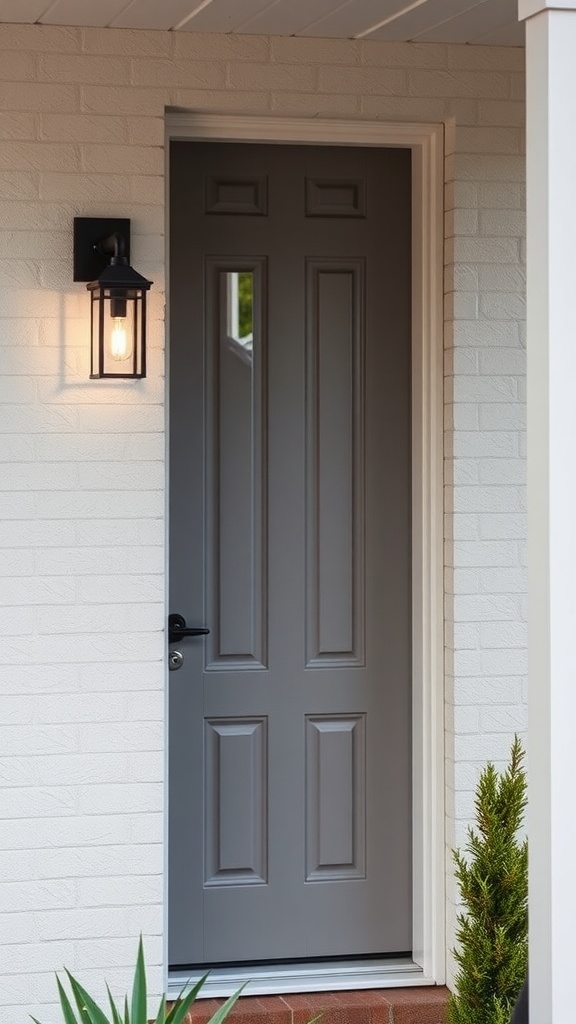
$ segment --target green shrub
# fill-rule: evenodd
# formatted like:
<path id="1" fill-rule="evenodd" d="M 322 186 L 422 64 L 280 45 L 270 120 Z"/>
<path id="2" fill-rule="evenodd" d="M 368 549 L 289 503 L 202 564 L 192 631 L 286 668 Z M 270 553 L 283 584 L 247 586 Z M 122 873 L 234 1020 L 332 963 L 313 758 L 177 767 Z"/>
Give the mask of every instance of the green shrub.
<path id="1" fill-rule="evenodd" d="M 501 775 L 490 763 L 480 776 L 475 799 L 475 828 L 469 829 L 465 855 L 459 850 L 453 851 L 456 877 L 464 910 L 457 918 L 457 947 L 453 952 L 459 968 L 448 1010 L 450 1024 L 507 1024 L 527 969 L 528 947 L 528 900 L 527 841 L 518 839 L 526 805 L 526 778 L 523 749 L 517 736 L 512 746 L 509 764 Z"/>
<path id="2" fill-rule="evenodd" d="M 64 1024 L 149 1024 L 150 1020 L 147 1010 L 147 985 L 142 938 L 140 938 L 130 1004 L 126 996 L 122 1011 L 117 1008 L 107 986 L 110 1008 L 110 1018 L 70 973 L 66 971 L 72 995 L 71 1001 L 60 979 L 56 979 Z M 182 994 L 168 1010 L 166 996 L 162 997 L 157 1014 L 153 1019 L 156 1024 L 181 1024 L 189 1011 L 208 976 L 204 975 L 186 995 Z M 237 1000 L 244 985 L 212 1015 L 208 1024 L 222 1024 Z M 35 1024 L 40 1023 L 33 1017 Z"/>

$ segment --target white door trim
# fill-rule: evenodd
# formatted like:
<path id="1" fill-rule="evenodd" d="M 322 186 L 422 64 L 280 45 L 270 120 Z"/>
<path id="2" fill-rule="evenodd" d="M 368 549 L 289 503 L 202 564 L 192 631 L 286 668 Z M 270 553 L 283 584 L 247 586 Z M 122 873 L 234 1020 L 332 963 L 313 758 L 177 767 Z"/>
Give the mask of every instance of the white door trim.
<path id="1" fill-rule="evenodd" d="M 410 970 L 374 965 L 363 974 L 336 964 L 302 972 L 289 968 L 290 979 L 301 977 L 300 990 L 311 990 L 313 974 L 330 975 L 330 984 L 323 982 L 322 988 L 352 988 L 445 982 L 445 894 L 444 751 L 443 530 L 443 226 L 444 136 L 442 124 L 400 124 L 379 122 L 206 115 L 185 112 L 166 114 L 167 154 L 170 140 L 213 140 L 264 143 L 395 146 L 412 149 L 412 272 L 413 536 L 413 904 L 414 961 Z M 250 978 L 262 973 L 261 988 L 251 984 L 250 991 L 297 991 L 284 972 L 257 972 L 252 968 Z M 229 972 L 212 972 L 213 981 L 205 995 L 225 994 L 235 983 Z"/>

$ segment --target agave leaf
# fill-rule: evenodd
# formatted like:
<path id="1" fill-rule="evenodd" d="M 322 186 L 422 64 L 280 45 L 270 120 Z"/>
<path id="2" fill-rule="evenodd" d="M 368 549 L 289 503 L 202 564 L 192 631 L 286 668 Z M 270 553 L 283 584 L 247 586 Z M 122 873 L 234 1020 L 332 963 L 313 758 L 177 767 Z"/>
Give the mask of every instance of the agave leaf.
<path id="1" fill-rule="evenodd" d="M 131 1007 L 131 1020 L 132 1024 L 147 1024 L 147 1000 L 146 977 L 142 937 L 140 936 L 138 947 L 137 960 L 133 985 Z"/>
<path id="2" fill-rule="evenodd" d="M 208 1024 L 221 1024 L 229 1014 L 241 994 L 247 983 L 245 983 L 214 1013 L 208 1022 Z"/>
<path id="3" fill-rule="evenodd" d="M 62 1012 L 65 1024 L 77 1024 L 77 1019 L 67 994 L 57 975 L 56 979 Z"/>
<path id="4" fill-rule="evenodd" d="M 183 995 L 186 986 L 184 986 L 176 1001 L 171 1008 L 166 1019 L 166 1024 L 181 1024 L 190 1007 L 195 1001 L 208 976 L 206 972 L 192 988 L 186 996 Z"/>
<path id="5" fill-rule="evenodd" d="M 108 995 L 112 1014 L 112 1024 L 122 1024 L 122 1020 L 118 1010 L 114 1002 L 110 989 L 108 985 L 106 985 Z"/>
<path id="6" fill-rule="evenodd" d="M 155 1020 L 155 1024 L 166 1024 L 166 998 L 164 994 L 161 999 L 158 1011 Z"/>
<path id="7" fill-rule="evenodd" d="M 40 1024 L 40 1022 L 32 1015 L 30 1015 L 30 1016 L 33 1022 L 34 1020 L 34 1024 Z"/>
<path id="8" fill-rule="evenodd" d="M 128 1003 L 128 999 L 126 995 L 124 1005 L 124 1024 L 130 1024 L 130 1017 Z"/>
<path id="9" fill-rule="evenodd" d="M 66 971 L 74 996 L 80 1015 L 81 1020 L 88 1021 L 92 1024 L 110 1024 L 107 1016 L 75 978 L 67 971 Z"/>

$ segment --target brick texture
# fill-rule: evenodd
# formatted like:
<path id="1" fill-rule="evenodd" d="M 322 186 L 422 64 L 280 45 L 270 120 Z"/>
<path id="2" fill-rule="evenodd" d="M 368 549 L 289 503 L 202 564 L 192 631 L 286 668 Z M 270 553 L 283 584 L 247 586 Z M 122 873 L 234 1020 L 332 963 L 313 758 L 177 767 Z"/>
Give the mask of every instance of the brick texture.
<path id="1" fill-rule="evenodd" d="M 525 729 L 525 643 L 523 153 L 522 52 L 511 49 L 229 36 L 0 25 L 0 326 L 0 494 L 3 528 L 0 532 L 1 675 L 0 714 L 0 1023 L 17 1024 L 33 1013 L 47 1024 L 58 1018 L 53 970 L 63 963 L 101 991 L 103 975 L 118 993 L 128 986 L 139 931 L 145 936 L 153 992 L 162 985 L 164 910 L 164 448 L 164 160 L 163 119 L 166 106 L 188 106 L 201 111 L 441 121 L 446 123 L 446 589 L 448 846 L 463 839 L 479 767 L 488 759 L 505 760 L 513 732 Z M 126 386 L 89 381 L 84 287 L 72 283 L 70 240 L 73 215 L 132 217 L 134 262 L 152 280 L 151 373 L 147 380 Z"/>

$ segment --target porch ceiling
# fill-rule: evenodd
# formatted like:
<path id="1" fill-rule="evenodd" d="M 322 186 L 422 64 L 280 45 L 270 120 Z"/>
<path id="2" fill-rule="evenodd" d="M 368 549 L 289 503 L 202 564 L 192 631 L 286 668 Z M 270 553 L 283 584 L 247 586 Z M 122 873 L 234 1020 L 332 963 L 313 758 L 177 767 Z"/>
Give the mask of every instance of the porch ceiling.
<path id="1" fill-rule="evenodd" d="M 380 39 L 404 41 L 513 45 L 523 45 L 523 26 L 517 22 L 517 0 L 97 0 L 4 0 L 0 0 L 0 22 L 30 23 L 225 33 L 237 33 Z"/>

